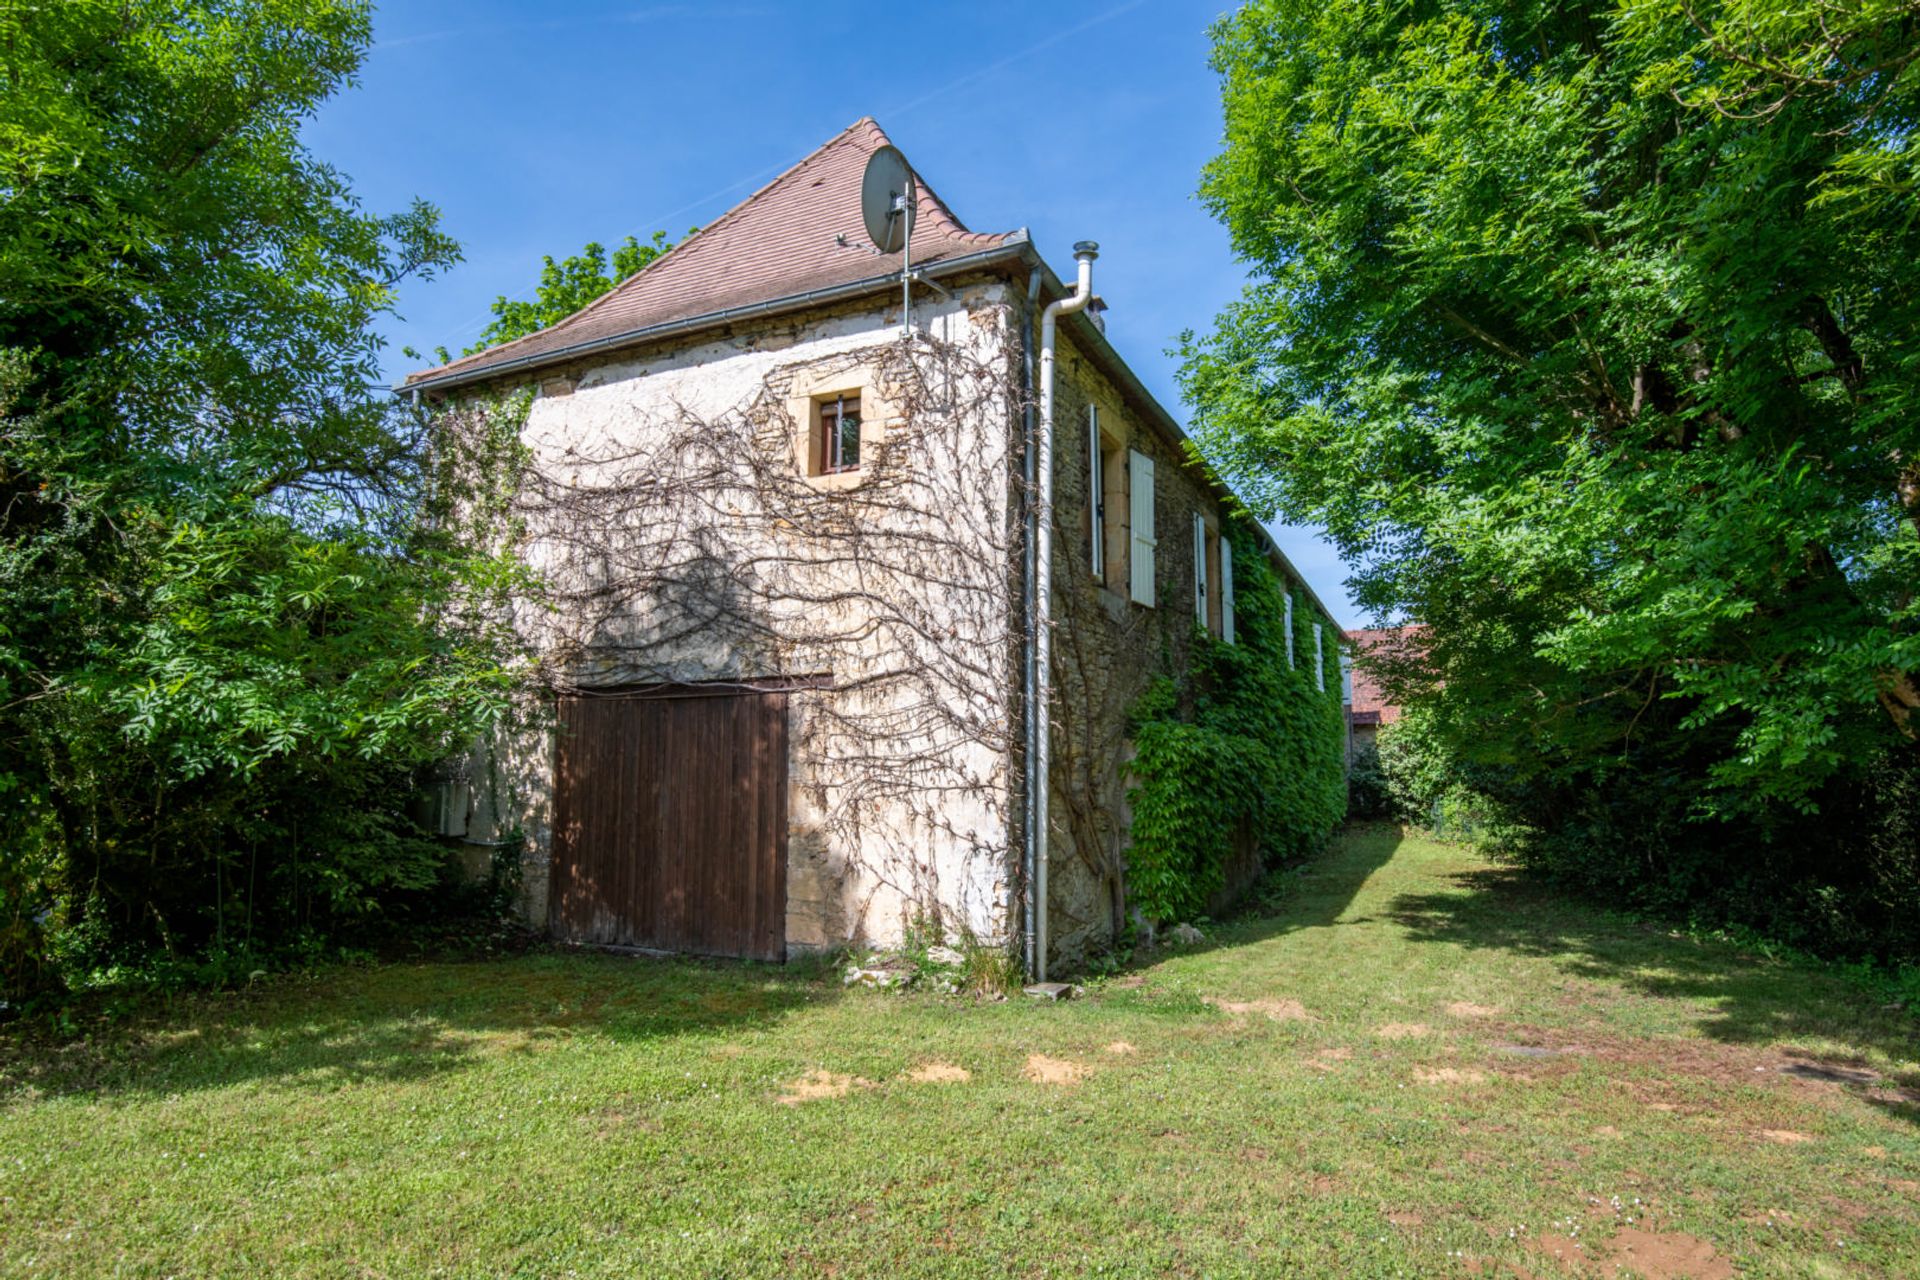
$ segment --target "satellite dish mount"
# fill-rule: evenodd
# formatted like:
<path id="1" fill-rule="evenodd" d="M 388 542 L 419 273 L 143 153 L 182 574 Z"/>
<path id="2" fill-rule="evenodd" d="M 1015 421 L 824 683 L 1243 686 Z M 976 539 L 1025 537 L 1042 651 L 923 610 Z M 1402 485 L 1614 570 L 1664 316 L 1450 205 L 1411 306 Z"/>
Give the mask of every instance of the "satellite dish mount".
<path id="1" fill-rule="evenodd" d="M 863 176 L 861 201 L 864 226 L 876 250 L 883 255 L 901 253 L 903 257 L 902 275 L 903 330 L 911 329 L 910 292 L 913 275 L 911 260 L 911 236 L 917 213 L 917 183 L 903 153 L 889 144 L 876 150 L 869 159 Z"/>

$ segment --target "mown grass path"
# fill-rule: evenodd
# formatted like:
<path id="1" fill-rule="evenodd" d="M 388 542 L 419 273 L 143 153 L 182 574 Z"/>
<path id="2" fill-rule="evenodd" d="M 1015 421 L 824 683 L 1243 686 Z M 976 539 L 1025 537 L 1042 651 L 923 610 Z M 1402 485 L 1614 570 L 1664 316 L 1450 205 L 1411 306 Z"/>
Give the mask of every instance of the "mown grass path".
<path id="1" fill-rule="evenodd" d="M 86 1045 L 0 1044 L 0 1273 L 9 1276 L 725 1276 L 1350 1275 L 1909 1276 L 1920 1273 L 1920 1116 L 1914 1021 L 1828 978 L 1604 917 L 1526 885 L 1466 850 L 1376 830 L 1353 833 L 1305 874 L 1281 915 L 1223 928 L 1212 945 L 1104 983 L 1068 1004 L 987 1003 L 842 990 L 830 975 L 580 954 L 352 970 L 189 1005 Z"/>

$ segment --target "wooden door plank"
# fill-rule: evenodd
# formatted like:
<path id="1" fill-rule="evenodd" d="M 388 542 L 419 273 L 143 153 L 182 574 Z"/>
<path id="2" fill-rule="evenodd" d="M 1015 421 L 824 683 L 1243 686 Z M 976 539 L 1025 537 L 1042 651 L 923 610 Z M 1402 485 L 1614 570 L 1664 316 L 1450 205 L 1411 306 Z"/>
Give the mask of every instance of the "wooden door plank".
<path id="1" fill-rule="evenodd" d="M 785 948 L 788 710 L 786 692 L 753 690 L 688 697 L 566 697 L 558 701 L 551 881 L 553 932 L 575 941 L 783 960 Z"/>

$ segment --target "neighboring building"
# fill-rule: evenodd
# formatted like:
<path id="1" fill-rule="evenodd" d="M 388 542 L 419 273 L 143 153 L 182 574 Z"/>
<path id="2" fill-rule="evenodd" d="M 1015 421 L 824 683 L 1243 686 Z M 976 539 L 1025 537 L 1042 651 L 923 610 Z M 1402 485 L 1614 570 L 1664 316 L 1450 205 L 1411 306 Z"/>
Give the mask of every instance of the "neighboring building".
<path id="1" fill-rule="evenodd" d="M 1394 648 L 1418 631 L 1417 625 L 1397 628 L 1358 629 L 1346 631 L 1344 636 L 1352 655 L 1349 674 L 1351 689 L 1347 711 L 1350 736 L 1350 751 L 1376 746 L 1379 729 L 1400 719 L 1400 708 L 1388 701 L 1369 658 Z"/>
<path id="2" fill-rule="evenodd" d="M 1034 399 L 1041 308 L 1070 294 L 1021 232 L 970 233 L 922 180 L 913 235 L 911 325 L 902 325 L 902 254 L 877 254 L 863 230 L 860 199 L 864 167 L 887 138 L 864 119 L 601 299 L 547 330 L 409 377 L 402 389 L 445 404 L 443 432 L 479 431 L 487 393 L 534 388 L 520 436 L 533 464 L 513 503 L 527 557 L 552 586 L 515 619 L 542 659 L 556 728 L 497 745 L 491 766 L 513 785 L 474 806 L 504 817 L 465 825 L 471 840 L 516 827 L 526 835 L 525 912 L 562 939 L 770 958 L 857 941 L 890 946 L 927 919 L 993 944 L 1028 941 L 1044 918 L 1050 956 L 1067 964 L 1125 927 L 1127 711 L 1154 673 L 1183 667 L 1197 626 L 1233 638 L 1232 549 L 1221 536 L 1228 495 L 1108 343 L 1093 308 L 1060 319 L 1052 458 L 1052 593 L 1036 623 L 1031 515 L 1039 510 Z M 1034 700 L 1027 695 L 1037 627 L 1051 637 L 1047 840 L 1029 843 Z M 1317 643 L 1327 613 L 1269 540 L 1259 544 L 1301 613 L 1302 663 L 1320 652 L 1323 696 L 1338 697 L 1337 645 Z M 1046 911 L 1028 906 L 1043 857 Z"/>

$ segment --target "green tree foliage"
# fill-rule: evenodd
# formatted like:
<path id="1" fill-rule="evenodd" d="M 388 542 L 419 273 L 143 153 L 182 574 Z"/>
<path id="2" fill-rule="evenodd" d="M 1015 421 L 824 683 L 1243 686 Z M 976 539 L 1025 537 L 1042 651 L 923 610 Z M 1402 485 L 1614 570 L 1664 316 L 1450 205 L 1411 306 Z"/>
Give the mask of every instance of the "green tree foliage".
<path id="1" fill-rule="evenodd" d="M 1287 513 L 1322 521 L 1356 562 L 1369 604 L 1409 608 L 1433 626 L 1433 673 L 1554 734 L 1579 739 L 1596 695 L 1618 706 L 1683 702 L 1688 726 L 1738 724 L 1713 774 L 1749 794 L 1795 796 L 1910 724 L 1920 652 L 1912 584 L 1920 578 L 1920 426 L 1915 383 L 1920 296 L 1910 148 L 1920 84 L 1904 73 L 1919 38 L 1909 3 L 1724 4 L 1294 3 L 1252 5 L 1218 30 L 1230 146 L 1208 173 L 1205 196 L 1263 275 L 1187 365 L 1208 436 Z"/>
<path id="2" fill-rule="evenodd" d="M 501 295 L 492 304 L 493 319 L 474 345 L 462 354 L 470 354 L 544 329 L 571 315 L 633 276 L 672 247 L 664 231 L 656 231 L 646 243 L 630 235 L 614 249 L 610 276 L 604 246 L 590 241 L 580 253 L 558 262 L 546 255 L 533 301 L 517 300 Z"/>
<path id="3" fill-rule="evenodd" d="M 1238 841 L 1253 841 L 1269 866 L 1299 857 L 1318 847 L 1346 811 L 1338 654 L 1333 644 L 1322 644 L 1325 690 L 1314 679 L 1312 620 L 1304 608 L 1295 612 L 1294 665 L 1288 663 L 1283 590 L 1258 540 L 1232 529 L 1236 642 L 1230 644 L 1196 633 L 1191 669 L 1178 678 L 1166 675 L 1152 683 L 1133 709 L 1134 776 L 1127 890 L 1145 917 L 1162 923 L 1193 919 L 1221 889 Z"/>
<path id="4" fill-rule="evenodd" d="M 1428 624 L 1426 652 L 1383 673 L 1399 700 L 1431 704 L 1430 730 L 1459 760 L 1503 769 L 1503 791 L 1543 830 L 1609 811 L 1652 847 L 1705 813 L 1739 821 L 1758 840 L 1781 838 L 1796 813 L 1854 796 L 1885 768 L 1913 771 L 1920 673 L 1920 285 L 1913 135 L 1920 110 L 1920 10 L 1909 0 L 1644 0 L 1631 4 L 1529 0 L 1258 0 L 1215 28 L 1228 145 L 1205 175 L 1204 196 L 1258 276 L 1187 358 L 1185 376 L 1209 450 L 1278 513 L 1324 525 L 1354 568 L 1362 600 Z"/>
<path id="5" fill-rule="evenodd" d="M 458 257 L 429 205 L 382 217 L 363 212 L 343 176 L 301 146 L 300 124 L 354 72 L 371 36 L 367 4 L 352 0 L 69 0 L 0 10 L 0 17 L 0 540 L 0 788 L 10 816 L 0 840 L 0 975 L 9 993 L 49 982 L 56 949 L 81 969 L 163 948 L 185 957 L 218 946 L 266 949 L 367 913 L 390 887 L 424 882 L 440 859 L 405 815 L 414 773 L 489 723 L 505 703 L 509 672 L 491 606 L 513 569 L 452 517 L 475 504 L 425 450 L 424 429 L 380 388 L 375 325 L 406 276 L 429 276 Z"/>

